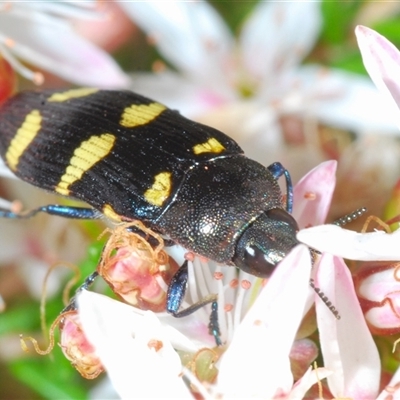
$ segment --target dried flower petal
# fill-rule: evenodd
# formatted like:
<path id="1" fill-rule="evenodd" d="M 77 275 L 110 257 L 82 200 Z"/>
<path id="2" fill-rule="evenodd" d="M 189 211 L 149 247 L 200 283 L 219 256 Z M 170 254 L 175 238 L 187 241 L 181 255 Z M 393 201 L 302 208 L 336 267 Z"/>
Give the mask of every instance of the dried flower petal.
<path id="1" fill-rule="evenodd" d="M 95 349 L 89 341 L 83 331 L 78 313 L 76 312 L 71 313 L 69 312 L 64 315 L 60 322 L 59 328 L 61 333 L 60 344 L 62 350 L 65 356 L 85 379 L 95 379 L 104 369 L 100 360 L 96 353 Z"/>

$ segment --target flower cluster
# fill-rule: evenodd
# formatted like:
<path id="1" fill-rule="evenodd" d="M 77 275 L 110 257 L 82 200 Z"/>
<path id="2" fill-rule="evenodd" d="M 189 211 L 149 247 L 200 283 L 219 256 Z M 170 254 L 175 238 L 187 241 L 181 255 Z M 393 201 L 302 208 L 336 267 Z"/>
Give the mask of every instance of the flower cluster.
<path id="1" fill-rule="evenodd" d="M 191 381 L 192 392 L 199 392 L 207 398 L 218 396 L 253 396 L 267 398 L 283 397 L 292 398 L 303 397 L 313 384 L 328 376 L 329 391 L 336 396 L 350 396 L 356 398 L 369 398 L 378 392 L 380 364 L 378 353 L 359 306 L 350 274 L 345 264 L 339 259 L 325 254 L 313 272 L 314 282 L 339 309 L 341 318 L 338 322 L 325 303 L 310 287 L 311 260 L 308 249 L 300 245 L 283 260 L 266 285 L 260 285 L 261 280 L 229 267 L 215 267 L 204 261 L 194 260 L 193 278 L 189 280 L 188 298 L 197 299 L 198 293 L 213 290 L 218 293 L 219 314 L 218 318 L 223 346 L 217 349 L 207 330 L 209 311 L 202 309 L 183 320 L 148 311 L 144 312 L 96 294 L 84 292 L 78 298 L 80 318 L 84 331 L 95 348 L 117 391 L 122 398 L 127 398 L 154 390 L 153 396 L 159 395 L 159 385 L 151 385 L 152 380 L 170 379 L 163 391 L 172 395 L 184 391 L 190 397 L 181 374 Z M 294 214 L 302 227 L 322 224 L 325 219 L 335 184 L 336 162 L 326 162 L 313 170 L 298 183 L 294 190 Z M 302 320 L 315 302 L 317 307 L 317 320 L 325 367 L 314 370 L 304 368 L 294 382 L 290 359 L 296 354 L 299 359 L 307 359 L 308 366 L 317 353 L 306 354 L 309 349 L 302 341 L 295 341 Z M 217 371 L 209 381 L 203 372 L 204 367 L 214 365 Z M 172 347 L 185 356 L 184 368 L 178 364 L 176 353 L 170 352 Z M 151 375 L 146 368 L 138 370 L 137 365 L 151 365 L 157 363 Z M 200 362 L 204 349 L 209 349 L 213 357 Z M 135 371 L 135 385 L 126 377 L 127 371 Z"/>
<path id="2" fill-rule="evenodd" d="M 381 361 L 371 333 L 392 334 L 400 331 L 400 311 L 398 265 L 400 258 L 398 230 L 392 233 L 381 230 L 359 233 L 325 223 L 335 185 L 336 162 L 329 161 L 319 165 L 301 179 L 294 189 L 294 216 L 300 227 L 298 238 L 301 243 L 288 254 L 267 282 L 238 270 L 190 255 L 177 246 L 153 254 L 152 248 L 120 232 L 104 253 L 98 271 L 126 304 L 85 290 L 77 296 L 78 311 L 62 319 L 61 345 L 66 355 L 86 377 L 95 377 L 105 369 L 118 395 L 123 398 L 149 397 L 222 398 L 240 397 L 277 398 L 301 398 L 314 393 L 316 383 L 328 395 L 359 399 L 384 398 L 398 394 L 400 368 L 380 395 Z M 236 136 L 248 154 L 264 162 L 288 159 L 288 150 L 282 146 L 284 136 L 283 119 L 289 116 L 301 117 L 303 128 L 319 122 L 359 132 L 374 130 L 393 132 L 390 115 L 400 113 L 400 84 L 395 80 L 400 71 L 400 52 L 382 36 L 363 26 L 357 27 L 356 34 L 366 67 L 376 85 L 388 99 L 387 104 L 368 80 L 338 70 L 301 64 L 314 45 L 321 27 L 320 2 L 300 3 L 260 2 L 243 25 L 239 38 L 235 39 L 214 9 L 206 2 L 134 2 L 116 1 L 114 5 L 119 7 L 147 34 L 162 56 L 176 68 L 176 73 L 164 67 L 157 72 L 126 75 L 109 55 L 73 29 L 72 19 L 96 19 L 105 17 L 98 3 L 5 3 L 0 10 L 0 51 L 8 87 L 1 101 L 13 91 L 15 77 L 9 70 L 10 65 L 25 77 L 39 84 L 44 76 L 22 65 L 21 60 L 77 84 L 116 88 L 127 87 L 143 93 Z M 211 293 L 218 297 L 217 320 L 221 346 L 215 346 L 215 338 L 209 333 L 210 307 L 206 306 L 179 320 L 164 312 L 167 286 L 185 256 L 189 261 L 189 280 L 184 306 L 199 301 Z M 313 148 L 302 161 L 301 172 L 321 158 Z M 350 273 L 342 258 L 372 262 Z M 324 367 L 309 367 L 321 351 Z M 314 254 L 312 264 L 309 247 L 322 252 L 321 256 Z M 339 321 L 332 312 L 333 307 L 338 311 Z M 5 209 L 16 205 L 3 203 Z"/>
<path id="3" fill-rule="evenodd" d="M 370 263 L 359 268 L 355 275 L 356 286 L 359 294 L 361 303 L 366 311 L 366 318 L 374 332 L 396 333 L 400 331 L 399 294 L 400 289 L 397 263 L 400 259 L 400 253 L 398 245 L 400 230 L 396 230 L 392 233 L 381 229 L 365 233 L 360 233 L 331 225 L 323 225 L 300 231 L 297 236 L 300 241 L 320 251 L 330 253 L 351 260 L 369 261 Z M 400 53 L 393 44 L 373 30 L 359 25 L 355 31 L 366 68 L 377 87 L 386 95 L 386 105 L 400 118 L 399 112 L 400 104 L 399 96 L 400 90 L 400 83 L 395 80 L 400 70 Z M 377 261 L 392 261 L 395 263 L 377 263 Z"/>
<path id="4" fill-rule="evenodd" d="M 32 71 L 21 63 L 20 59 L 46 71 L 52 72 L 58 76 L 77 84 L 101 87 L 122 87 L 127 85 L 129 81 L 127 77 L 120 69 L 110 55 L 77 33 L 71 23 L 72 19 L 100 19 L 105 17 L 94 1 L 77 4 L 61 1 L 59 2 L 3 2 L 0 11 L 0 54 L 23 76 L 39 84 L 43 82 L 43 74 Z"/>

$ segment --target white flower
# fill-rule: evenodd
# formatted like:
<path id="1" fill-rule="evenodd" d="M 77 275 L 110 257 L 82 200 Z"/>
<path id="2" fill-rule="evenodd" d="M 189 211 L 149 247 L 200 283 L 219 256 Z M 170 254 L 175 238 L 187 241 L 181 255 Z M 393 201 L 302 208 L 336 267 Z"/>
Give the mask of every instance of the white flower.
<path id="1" fill-rule="evenodd" d="M 400 128 L 400 86 L 398 78 L 400 71 L 400 52 L 395 46 L 384 37 L 371 29 L 363 26 L 357 26 L 355 31 L 365 67 L 376 86 L 385 96 L 385 105 L 390 104 L 392 113 L 397 117 L 398 124 Z"/>
<path id="2" fill-rule="evenodd" d="M 283 163 L 285 155 L 278 156 L 276 150 L 282 140 L 279 118 L 284 115 L 297 115 L 310 120 L 316 120 L 358 132 L 395 131 L 388 110 L 382 106 L 381 96 L 366 78 L 336 70 L 313 65 L 302 66 L 301 62 L 314 45 L 321 25 L 320 2 L 260 2 L 245 22 L 240 37 L 235 40 L 222 20 L 212 7 L 205 2 L 148 2 L 119 2 L 135 22 L 147 33 L 163 56 L 177 68 L 178 73 L 167 71 L 156 74 L 136 74 L 133 89 L 162 101 L 190 116 L 195 116 L 203 122 L 213 125 L 235 137 L 252 157 L 261 161 L 278 157 Z"/>
<path id="3" fill-rule="evenodd" d="M 339 322 L 325 304 L 309 287 L 311 264 L 308 248 L 299 245 L 281 262 L 263 289 L 261 281 L 242 272 L 237 277 L 235 267 L 219 268 L 223 273 L 223 278 L 218 280 L 207 265 L 195 264 L 189 281 L 188 296 L 218 293 L 219 314 L 218 318 L 223 346 L 217 350 L 211 350 L 215 346 L 214 339 L 207 332 L 209 312 L 205 307 L 188 317 L 176 319 L 158 314 L 151 324 L 144 321 L 142 312 L 117 302 L 86 294 L 80 301 L 80 317 L 85 331 L 98 352 L 115 388 L 123 399 L 132 396 L 138 383 L 136 395 L 140 396 L 141 390 L 157 391 L 157 387 L 149 387 L 150 382 L 163 382 L 164 376 L 168 376 L 171 380 L 168 393 L 182 393 L 182 374 L 207 398 L 255 397 L 260 398 L 302 398 L 313 384 L 328 376 L 329 388 L 336 397 L 372 398 L 377 394 L 380 375 L 380 365 L 379 356 L 362 314 L 352 283 L 351 277 L 342 261 L 325 255 L 318 266 L 313 269 L 315 283 L 329 298 L 337 308 L 341 317 Z M 299 208 L 293 212 L 302 214 L 301 224 L 319 223 L 325 219 L 335 182 L 335 162 L 327 162 L 312 171 L 296 186 L 295 195 Z M 315 300 L 317 304 L 318 324 L 325 368 L 315 371 L 309 370 L 294 384 L 289 357 L 300 323 Z M 195 353 L 205 348 L 222 354 L 216 364 L 218 374 L 215 384 L 201 384 L 178 363 L 170 351 L 171 347 L 180 350 Z M 158 339 L 167 353 L 152 354 L 147 347 Z M 138 365 L 149 365 L 151 358 L 156 357 L 157 366 L 150 372 L 145 368 L 140 369 Z M 146 331 L 146 339 L 139 343 L 138 338 L 142 329 Z M 237 291 L 229 285 L 235 276 L 237 281 Z M 127 377 L 127 371 L 136 371 Z M 134 312 L 141 317 L 133 317 Z"/>
<path id="4" fill-rule="evenodd" d="M 130 80 L 107 53 L 74 32 L 72 25 L 69 20 L 73 18 L 105 18 L 97 12 L 95 2 L 89 2 L 77 4 L 62 1 L 56 2 L 29 2 L 3 2 L 0 9 L 0 54 L 21 74 L 26 78 L 41 83 L 42 78 L 40 74 L 35 73 L 20 63 L 19 59 L 57 75 L 76 84 L 101 87 L 125 87 Z"/>
<path id="5" fill-rule="evenodd" d="M 176 337 L 180 343 L 184 343 L 179 332 L 170 327 L 162 326 L 155 315 L 150 312 L 141 312 L 131 307 L 99 295 L 83 291 L 78 298 L 80 318 L 86 335 L 95 347 L 98 355 L 106 367 L 114 386 L 121 397 L 126 399 L 141 398 L 185 397 L 190 399 L 189 392 L 181 377 L 181 363 L 178 355 L 172 347 L 171 342 Z M 196 348 L 192 346 L 192 350 Z"/>
<path id="6" fill-rule="evenodd" d="M 181 366 L 180 361 L 173 349 L 195 352 L 201 348 L 174 327 L 159 320 L 153 313 L 138 311 L 131 307 L 95 294 L 83 292 L 79 298 L 79 312 L 83 327 L 108 373 L 115 390 L 123 398 L 161 396 L 160 389 L 165 397 L 190 396 L 182 378 L 182 374 L 207 398 L 255 397 L 260 398 L 302 398 L 313 384 L 328 376 L 330 391 L 337 397 L 372 398 L 378 393 L 380 374 L 379 356 L 358 304 L 350 275 L 343 262 L 325 257 L 319 268 L 316 280 L 325 293 L 337 304 L 341 313 L 341 320 L 337 321 L 327 307 L 316 295 L 318 323 L 325 367 L 316 371 L 309 370 L 294 386 L 289 360 L 290 349 L 303 316 L 312 304 L 308 282 L 311 265 L 308 250 L 300 246 L 292 251 L 280 265 L 234 332 L 232 339 L 217 364 L 218 372 L 216 384 L 203 386 Z M 189 325 L 190 320 L 182 319 Z"/>
<path id="7" fill-rule="evenodd" d="M 321 347 L 324 361 L 324 366 L 333 372 L 328 378 L 329 389 L 335 398 L 371 399 L 375 398 L 378 392 L 380 383 L 380 359 L 378 351 L 367 325 L 357 297 L 355 292 L 354 285 L 350 272 L 343 260 L 325 253 L 317 267 L 315 279 L 316 284 L 334 305 L 340 314 L 340 320 L 336 320 L 326 305 L 320 298 L 316 296 L 316 305 L 317 321 Z"/>
<path id="8" fill-rule="evenodd" d="M 359 233 L 331 225 L 318 226 L 300 231 L 297 236 L 300 241 L 322 252 L 328 252 L 349 259 L 364 261 L 385 260 L 400 260 L 399 241 L 399 231 L 392 233 L 387 233 L 382 230 L 368 233 Z M 356 30 L 357 38 L 366 68 L 377 86 L 386 97 L 385 106 L 389 104 L 389 108 L 396 115 L 400 127 L 400 84 L 398 79 L 400 68 L 400 53 L 392 43 L 376 32 L 366 27 L 358 26 Z"/>
<path id="9" fill-rule="evenodd" d="M 383 261 L 400 260 L 400 249 L 399 245 L 400 235 L 400 229 L 394 232 L 389 234 L 381 230 L 367 233 L 360 233 L 339 227 L 335 225 L 321 225 L 299 231 L 297 235 L 298 240 L 322 252 L 330 253 L 347 259 L 363 261 L 371 261 L 376 260 Z"/>

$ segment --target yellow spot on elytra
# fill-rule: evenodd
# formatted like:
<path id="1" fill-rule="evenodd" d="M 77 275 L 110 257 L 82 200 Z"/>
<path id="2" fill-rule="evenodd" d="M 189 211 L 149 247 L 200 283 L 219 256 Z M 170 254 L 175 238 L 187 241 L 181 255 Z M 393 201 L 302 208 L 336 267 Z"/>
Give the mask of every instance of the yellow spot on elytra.
<path id="1" fill-rule="evenodd" d="M 83 141 L 79 147 L 75 149 L 74 153 L 64 174 L 55 189 L 56 192 L 66 196 L 70 194 L 69 186 L 82 178 L 83 174 L 96 164 L 99 161 L 109 154 L 113 147 L 116 138 L 113 134 L 106 133 L 99 136 L 91 136 L 87 141 Z"/>
<path id="2" fill-rule="evenodd" d="M 77 88 L 79 89 L 74 89 L 63 92 L 57 93 L 52 94 L 48 99 L 47 101 L 52 102 L 63 102 L 70 99 L 75 98 L 84 97 L 92 94 L 98 91 L 100 89 L 92 88 Z"/>
<path id="3" fill-rule="evenodd" d="M 117 214 L 114 210 L 109 204 L 105 204 L 102 210 L 103 214 L 110 219 L 116 221 L 121 221 L 121 216 Z"/>
<path id="4" fill-rule="evenodd" d="M 28 114 L 12 140 L 8 149 L 5 156 L 7 162 L 11 170 L 16 170 L 18 165 L 19 159 L 24 152 L 37 135 L 41 127 L 42 118 L 40 114 L 39 110 L 33 110 Z"/>
<path id="5" fill-rule="evenodd" d="M 120 124 L 125 127 L 130 128 L 147 124 L 156 118 L 159 114 L 167 108 L 163 105 L 157 102 L 146 105 L 132 105 L 125 108 L 123 112 L 121 117 Z"/>
<path id="6" fill-rule="evenodd" d="M 199 155 L 197 154 L 206 153 L 221 153 L 225 148 L 219 141 L 214 138 L 210 138 L 207 142 L 200 144 L 194 146 L 193 149 L 194 154 Z"/>
<path id="7" fill-rule="evenodd" d="M 147 190 L 144 194 L 145 199 L 150 203 L 157 206 L 162 206 L 165 200 L 169 197 L 171 190 L 172 185 L 171 178 L 172 173 L 168 172 L 162 172 L 157 174 L 154 179 L 154 183 L 151 188 Z"/>

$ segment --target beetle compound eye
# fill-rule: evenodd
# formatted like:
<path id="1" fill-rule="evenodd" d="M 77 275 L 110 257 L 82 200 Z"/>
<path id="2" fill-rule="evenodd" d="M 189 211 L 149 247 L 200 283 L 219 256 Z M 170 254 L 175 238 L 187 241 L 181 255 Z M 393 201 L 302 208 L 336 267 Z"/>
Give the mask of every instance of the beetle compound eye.
<path id="1" fill-rule="evenodd" d="M 280 261 L 274 254 L 270 253 L 266 253 L 264 252 L 256 246 L 248 246 L 245 250 L 244 259 L 246 264 L 252 266 L 253 270 L 262 271 L 265 276 L 270 276 L 275 268 L 276 264 Z"/>
<path id="2" fill-rule="evenodd" d="M 236 252 L 233 261 L 239 268 L 253 275 L 265 278 L 269 277 L 273 271 L 275 266 L 298 244 L 295 234 L 298 228 L 296 222 L 290 214 L 279 208 L 274 208 L 263 213 L 250 225 L 246 229 L 238 241 L 236 248 Z"/>
<path id="3" fill-rule="evenodd" d="M 278 208 L 277 208 L 266 211 L 266 214 L 269 219 L 285 223 L 297 231 L 298 229 L 299 231 L 298 225 L 294 218 L 287 212 L 285 210 Z"/>
<path id="4" fill-rule="evenodd" d="M 277 257 L 272 253 L 266 253 L 261 249 L 256 246 L 248 246 L 245 250 L 245 258 L 246 260 L 255 264 L 264 264 L 262 265 L 270 264 L 272 268 L 273 267 L 281 260 L 281 257 Z"/>

